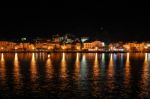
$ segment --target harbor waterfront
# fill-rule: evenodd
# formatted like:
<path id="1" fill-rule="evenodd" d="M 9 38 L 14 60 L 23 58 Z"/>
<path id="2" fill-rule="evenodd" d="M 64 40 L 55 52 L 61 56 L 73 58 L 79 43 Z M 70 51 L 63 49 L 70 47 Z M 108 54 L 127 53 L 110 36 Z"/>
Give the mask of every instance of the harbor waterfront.
<path id="1" fill-rule="evenodd" d="M 49 50 L 45 51 L 46 50 L 42 51 L 22 51 L 24 50 L 20 51 L 16 51 L 14 50 L 12 51 L 0 51 L 0 53 L 49 53 L 47 54 L 54 53 L 149 53 L 150 51 L 141 51 L 143 52 L 139 51 L 95 51 L 81 50 L 55 50 L 47 51 Z"/>
<path id="2" fill-rule="evenodd" d="M 60 0 L 62 1 L 52 0 L 49 2 L 40 0 L 40 2 L 19 2 L 15 3 L 11 2 L 1 3 L 2 7 L 0 9 L 0 84 L 0 99 L 150 99 L 150 18 L 148 11 L 149 3 L 144 3 L 148 5 L 145 5 L 141 2 L 131 3 L 127 0 L 114 2 L 114 0 L 107 1 L 107 0 L 80 1 L 74 0 Z"/>
<path id="3" fill-rule="evenodd" d="M 123 41 L 117 42 L 107 42 L 107 43 L 99 39 L 93 39 L 89 37 L 75 37 L 74 35 L 70 34 L 66 34 L 62 36 L 58 35 L 53 35 L 52 38 L 44 39 L 45 38 L 40 38 L 28 40 L 27 38 L 21 38 L 21 40 L 11 41 L 1 41 L 0 39 L 0 52 L 103 52 L 101 53 L 106 52 L 150 52 L 150 43 L 149 41 L 141 42 L 132 41 L 124 42 Z"/>
<path id="4" fill-rule="evenodd" d="M 51 53 L 40 52 L 36 53 L 0 53 L 0 98 L 146 98 L 150 97 L 150 53 L 62 53 Z"/>

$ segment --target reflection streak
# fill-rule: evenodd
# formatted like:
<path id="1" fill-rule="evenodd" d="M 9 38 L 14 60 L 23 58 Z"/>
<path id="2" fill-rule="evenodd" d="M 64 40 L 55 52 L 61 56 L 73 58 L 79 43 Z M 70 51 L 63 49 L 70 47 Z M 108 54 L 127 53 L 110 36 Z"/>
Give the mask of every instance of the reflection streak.
<path id="1" fill-rule="evenodd" d="M 75 75 L 76 79 L 79 79 L 80 73 L 79 75 L 80 71 L 80 56 L 78 52 L 76 55 L 75 68 Z"/>
<path id="2" fill-rule="evenodd" d="M 37 76 L 37 66 L 35 58 L 35 53 L 32 53 L 31 64 L 31 71 L 30 69 L 31 73 L 31 80 L 34 81 L 36 80 Z"/>
<path id="3" fill-rule="evenodd" d="M 53 70 L 52 66 L 51 57 L 49 54 L 46 62 L 46 72 L 47 78 L 50 78 L 51 79 L 53 74 Z"/>
<path id="4" fill-rule="evenodd" d="M 114 55 L 110 54 L 110 58 L 108 68 L 108 74 L 110 78 L 113 77 L 114 71 L 113 69 L 115 68 L 113 68 L 114 64 L 113 60 L 113 56 Z"/>
<path id="5" fill-rule="evenodd" d="M 130 54 L 128 52 L 127 54 L 125 66 L 125 82 L 126 84 L 124 85 L 128 85 L 130 80 Z"/>
<path id="6" fill-rule="evenodd" d="M 107 83 L 109 90 L 108 88 L 109 92 L 112 92 L 113 88 L 114 84 L 113 86 L 114 73 L 114 65 L 113 56 L 114 55 L 110 54 L 110 58 L 108 66 L 108 68 L 107 72 L 108 70 L 107 75 Z"/>
<path id="7" fill-rule="evenodd" d="M 66 72 L 66 64 L 65 53 L 63 53 L 61 61 L 61 73 L 60 74 L 62 75 L 59 75 L 63 78 L 61 79 L 65 79 L 67 75 Z"/>
<path id="8" fill-rule="evenodd" d="M 142 80 L 141 84 L 142 92 L 144 92 L 140 94 L 143 96 L 143 93 L 145 95 L 148 90 L 148 77 L 149 73 L 148 64 L 149 66 L 148 61 L 148 57 L 146 52 L 145 55 L 143 66 L 142 77 L 142 78 L 141 82 Z"/>
<path id="9" fill-rule="evenodd" d="M 86 79 L 87 73 L 86 75 L 87 71 L 87 61 L 85 55 L 86 54 L 83 54 L 81 62 L 81 80 L 82 80 Z"/>
<path id="10" fill-rule="evenodd" d="M 95 55 L 94 66 L 93 65 L 94 71 L 94 79 L 97 79 L 99 75 L 99 65 L 97 52 Z"/>
<path id="11" fill-rule="evenodd" d="M 105 64 L 105 55 L 106 54 L 102 53 L 102 65 L 104 68 Z"/>
<path id="12" fill-rule="evenodd" d="M 5 61 L 4 54 L 2 52 L 1 54 L 0 67 L 0 77 L 2 81 L 5 81 L 5 75 L 6 77 L 5 72 L 6 74 L 5 65 Z"/>
<path id="13" fill-rule="evenodd" d="M 121 58 L 120 62 L 122 64 L 120 64 L 122 68 L 123 64 L 123 60 L 124 56 L 123 58 L 124 54 L 122 52 L 121 54 Z"/>
<path id="14" fill-rule="evenodd" d="M 18 55 L 19 54 L 15 53 L 14 62 L 14 79 L 16 84 L 19 84 L 20 82 L 20 71 L 19 67 L 20 65 L 19 64 Z"/>

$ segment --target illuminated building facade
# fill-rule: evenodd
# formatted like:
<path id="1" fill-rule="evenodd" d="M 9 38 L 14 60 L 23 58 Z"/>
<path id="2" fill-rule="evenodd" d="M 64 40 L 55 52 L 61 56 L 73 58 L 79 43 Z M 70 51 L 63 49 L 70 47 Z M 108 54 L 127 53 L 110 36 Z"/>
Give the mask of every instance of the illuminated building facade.
<path id="1" fill-rule="evenodd" d="M 6 51 L 14 49 L 14 47 L 16 44 L 17 43 L 6 41 L 0 41 L 0 51 Z"/>
<path id="2" fill-rule="evenodd" d="M 83 49 L 98 49 L 96 50 L 100 49 L 103 49 L 105 45 L 104 42 L 98 41 L 93 41 L 91 42 L 84 42 L 83 45 Z"/>
<path id="3" fill-rule="evenodd" d="M 145 47 L 145 43 L 141 43 L 134 42 L 130 43 L 127 43 L 123 45 L 124 47 L 127 51 L 134 52 L 138 51 L 139 52 L 143 52 Z"/>

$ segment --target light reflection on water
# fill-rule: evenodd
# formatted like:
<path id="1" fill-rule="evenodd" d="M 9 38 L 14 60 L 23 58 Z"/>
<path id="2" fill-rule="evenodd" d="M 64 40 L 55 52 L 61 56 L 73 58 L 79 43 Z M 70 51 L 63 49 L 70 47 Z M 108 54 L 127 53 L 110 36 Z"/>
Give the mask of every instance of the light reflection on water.
<path id="1" fill-rule="evenodd" d="M 49 54 L 45 53 L 0 53 L 0 88 L 1 96 L 9 97 L 16 94 L 13 93 L 18 93 L 17 95 L 31 97 L 52 97 L 52 96 L 60 98 L 76 97 L 77 98 L 91 98 L 95 97 L 104 98 L 130 98 L 133 96 L 136 98 L 146 98 L 150 96 L 150 86 L 149 88 L 150 82 L 150 53 L 120 53 L 116 54 L 112 53 L 108 54 L 109 53 L 53 53 Z M 28 66 L 24 66 L 25 63 Z"/>
<path id="2" fill-rule="evenodd" d="M 107 75 L 108 73 L 108 78 L 111 78 L 112 80 L 114 73 L 114 65 L 113 54 L 110 54 L 110 58 L 108 66 L 108 71 Z"/>
<path id="3" fill-rule="evenodd" d="M 51 55 L 48 55 L 48 57 L 46 63 L 46 69 L 45 67 L 46 73 L 46 77 L 47 79 L 51 79 L 53 75 L 54 71 L 53 72 L 53 67 L 51 59 Z"/>
<path id="4" fill-rule="evenodd" d="M 103 76 L 105 72 L 105 66 L 106 68 L 105 63 L 106 63 L 105 60 L 105 53 L 102 53 L 101 56 L 101 63 L 100 61 L 101 65 L 101 75 Z"/>
<path id="5" fill-rule="evenodd" d="M 1 54 L 0 67 L 0 78 L 2 83 L 5 83 L 5 79 L 6 75 L 5 77 L 6 72 L 5 65 L 5 61 L 4 54 L 2 52 Z"/>
<path id="6" fill-rule="evenodd" d="M 20 66 L 19 62 L 18 55 L 19 54 L 15 53 L 14 62 L 14 70 L 13 68 L 14 72 L 14 83 L 17 85 L 13 86 L 17 89 L 20 89 L 21 85 L 21 79 Z"/>
<path id="7" fill-rule="evenodd" d="M 111 54 L 110 55 L 109 59 L 110 57 L 108 66 L 107 71 L 107 78 L 106 76 L 107 81 L 106 81 L 108 88 L 108 92 L 111 93 L 112 93 L 112 91 L 114 87 L 114 82 L 113 84 L 114 78 L 114 57 L 113 56 L 115 55 Z"/>
<path id="8" fill-rule="evenodd" d="M 146 52 L 145 54 L 144 61 L 141 75 L 141 84 L 140 88 L 141 86 L 141 91 L 140 95 L 141 97 L 148 94 L 148 89 L 149 85 L 148 87 L 149 75 L 149 69 L 148 56 Z"/>
<path id="9" fill-rule="evenodd" d="M 67 75 L 66 66 L 67 65 L 66 62 L 66 54 L 64 53 L 62 53 L 61 64 L 60 71 L 60 75 L 62 80 L 65 80 Z"/>
<path id="10" fill-rule="evenodd" d="M 87 55 L 83 54 L 81 62 L 81 73 L 80 71 L 81 75 L 81 80 L 83 80 L 87 79 L 87 61 L 86 56 Z"/>
<path id="11" fill-rule="evenodd" d="M 94 71 L 93 75 L 95 80 L 97 80 L 99 76 L 100 72 L 100 66 L 99 68 L 100 64 L 98 59 L 98 55 L 99 54 L 95 53 L 95 56 L 93 68 L 94 70 L 92 71 Z"/>
<path id="12" fill-rule="evenodd" d="M 76 54 L 75 67 L 75 79 L 78 80 L 79 80 L 80 76 L 80 55 L 81 54 L 77 53 Z"/>
<path id="13" fill-rule="evenodd" d="M 31 75 L 31 79 L 33 82 L 36 81 L 37 77 L 37 62 L 35 57 L 35 53 L 32 53 L 31 62 L 30 66 L 31 64 L 30 68 L 31 66 L 30 71 Z"/>
<path id="14" fill-rule="evenodd" d="M 130 64 L 130 53 L 127 53 L 126 57 L 125 68 L 125 82 L 126 84 L 124 85 L 128 85 L 130 80 L 130 67 L 131 69 Z"/>

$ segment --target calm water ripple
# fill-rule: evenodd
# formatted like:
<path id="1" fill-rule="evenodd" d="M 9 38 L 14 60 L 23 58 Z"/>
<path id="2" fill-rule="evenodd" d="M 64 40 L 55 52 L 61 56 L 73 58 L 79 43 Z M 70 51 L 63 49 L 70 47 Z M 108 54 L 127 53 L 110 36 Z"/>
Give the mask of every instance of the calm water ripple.
<path id="1" fill-rule="evenodd" d="M 115 54 L 111 53 L 110 54 L 102 53 L 53 53 L 49 54 L 45 53 L 0 53 L 0 98 L 70 98 L 122 98 L 149 98 L 150 96 L 150 53 L 119 53 Z"/>

